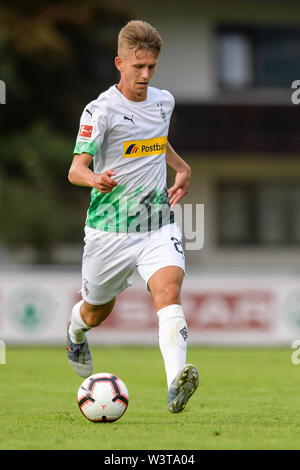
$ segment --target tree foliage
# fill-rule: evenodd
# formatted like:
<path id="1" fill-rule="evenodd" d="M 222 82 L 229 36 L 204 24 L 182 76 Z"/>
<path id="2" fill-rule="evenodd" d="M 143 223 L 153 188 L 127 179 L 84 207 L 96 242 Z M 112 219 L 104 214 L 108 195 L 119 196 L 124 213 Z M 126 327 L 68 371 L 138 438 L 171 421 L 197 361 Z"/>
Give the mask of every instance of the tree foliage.
<path id="1" fill-rule="evenodd" d="M 73 188 L 66 179 L 82 110 L 86 103 L 97 97 L 99 93 L 118 80 L 113 60 L 117 49 L 117 36 L 119 29 L 131 18 L 132 13 L 125 10 L 123 2 L 100 0 L 73 1 L 69 0 L 57 1 L 44 0 L 23 2 L 15 0 L 0 6 L 0 79 L 5 81 L 7 93 L 6 98 L 7 104 L 0 107 L 0 174 L 1 242 L 9 246 L 32 246 L 37 252 L 36 262 L 52 262 L 52 249 L 57 243 L 81 241 L 84 212 L 88 203 L 89 193 L 87 189 Z"/>

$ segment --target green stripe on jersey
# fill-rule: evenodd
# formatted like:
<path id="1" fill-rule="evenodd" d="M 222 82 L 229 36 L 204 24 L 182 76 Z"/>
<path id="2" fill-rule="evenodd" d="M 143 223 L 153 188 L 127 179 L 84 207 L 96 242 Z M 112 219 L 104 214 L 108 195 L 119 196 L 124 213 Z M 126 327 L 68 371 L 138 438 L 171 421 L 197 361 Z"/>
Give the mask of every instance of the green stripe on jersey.
<path id="1" fill-rule="evenodd" d="M 73 155 L 78 154 L 87 153 L 92 155 L 93 156 L 95 155 L 98 150 L 99 146 L 96 141 L 86 142 L 82 142 L 84 141 L 77 140 L 75 146 L 73 153 Z"/>
<path id="2" fill-rule="evenodd" d="M 156 230 L 162 226 L 174 222 L 174 214 L 170 208 L 167 193 L 154 189 L 143 197 L 145 186 L 141 186 L 135 189 L 134 194 L 128 196 L 124 194 L 126 190 L 127 185 L 118 185 L 109 193 L 101 193 L 94 187 L 91 192 L 91 201 L 86 221 L 86 225 L 95 229 L 112 232 L 128 232 L 132 233 Z"/>

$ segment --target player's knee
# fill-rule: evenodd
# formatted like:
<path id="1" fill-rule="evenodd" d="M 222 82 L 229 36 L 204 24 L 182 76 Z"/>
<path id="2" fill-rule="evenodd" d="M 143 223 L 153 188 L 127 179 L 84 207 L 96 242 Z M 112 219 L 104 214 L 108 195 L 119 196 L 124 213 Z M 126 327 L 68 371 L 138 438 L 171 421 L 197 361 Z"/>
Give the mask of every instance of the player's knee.
<path id="1" fill-rule="evenodd" d="M 91 328 L 98 326 L 108 317 L 112 310 L 114 303 L 114 301 L 112 301 L 107 304 L 103 305 L 99 305 L 91 306 L 90 304 L 89 308 L 85 308 L 83 314 L 83 319 L 87 326 Z"/>
<path id="2" fill-rule="evenodd" d="M 91 312 L 87 312 L 84 317 L 84 321 L 88 327 L 93 328 L 100 325 L 105 318 L 103 318 L 103 316 L 102 312 L 92 311 L 93 312 L 89 311 Z"/>
<path id="3" fill-rule="evenodd" d="M 179 304 L 180 302 L 180 286 L 178 283 L 174 282 L 170 282 L 158 290 L 154 298 L 156 306 L 160 308 L 163 308 L 160 306 L 164 305 L 163 306 L 174 304 Z"/>

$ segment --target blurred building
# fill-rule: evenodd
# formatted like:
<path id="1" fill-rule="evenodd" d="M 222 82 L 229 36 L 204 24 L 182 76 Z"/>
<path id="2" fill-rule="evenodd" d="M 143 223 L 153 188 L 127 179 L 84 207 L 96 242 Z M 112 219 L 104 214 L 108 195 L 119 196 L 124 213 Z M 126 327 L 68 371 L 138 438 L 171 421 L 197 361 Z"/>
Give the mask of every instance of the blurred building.
<path id="1" fill-rule="evenodd" d="M 297 269 L 299 265 L 300 223 L 300 141 L 299 131 L 300 107 L 292 103 L 292 82 L 300 78 L 300 3 L 292 1 L 227 1 L 158 1 L 131 2 L 136 17 L 150 22 L 160 31 L 164 44 L 153 85 L 170 90 L 177 100 L 169 140 L 174 147 L 192 166 L 193 174 L 190 192 L 183 202 L 192 204 L 201 203 L 205 204 L 205 244 L 203 250 L 186 252 L 189 266 L 211 269 L 223 267 Z"/>
<path id="2" fill-rule="evenodd" d="M 300 105 L 292 103 L 293 82 L 300 80 L 300 3 L 295 1 L 255 0 L 164 1 L 150 0 L 127 0 L 132 19 L 144 19 L 157 27 L 163 38 L 164 46 L 152 85 L 170 90 L 176 99 L 169 139 L 174 148 L 191 166 L 193 171 L 190 191 L 179 207 L 189 204 L 193 209 L 182 225 L 186 241 L 193 230 L 197 233 L 196 204 L 204 204 L 204 245 L 202 249 L 185 250 L 188 269 L 182 299 L 191 333 L 191 342 L 205 344 L 289 344 L 300 335 L 300 140 L 298 128 L 300 124 Z M 64 342 L 65 325 L 74 303 L 80 296 L 82 246 L 67 244 L 56 248 L 54 258 L 62 266 L 45 266 L 42 270 L 26 266 L 17 271 L 5 269 L 1 274 L 1 339 L 12 342 Z M 119 295 L 114 312 L 102 327 L 89 333 L 91 341 L 102 343 L 116 342 L 154 344 L 157 337 L 157 320 L 150 295 L 141 281 L 136 280 L 136 285 Z M 23 259 L 16 257 L 17 262 L 30 263 L 33 255 L 23 251 Z M 66 264 L 75 264 L 75 270 L 64 270 Z M 169 186 L 173 181 L 174 174 L 169 171 Z"/>

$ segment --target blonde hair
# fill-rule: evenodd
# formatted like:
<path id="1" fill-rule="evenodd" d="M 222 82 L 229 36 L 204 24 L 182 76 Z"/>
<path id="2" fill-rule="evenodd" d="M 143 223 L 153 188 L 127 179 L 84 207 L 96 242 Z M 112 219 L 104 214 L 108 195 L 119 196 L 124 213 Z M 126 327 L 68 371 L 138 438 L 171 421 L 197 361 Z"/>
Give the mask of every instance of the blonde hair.
<path id="1" fill-rule="evenodd" d="M 137 51 L 143 49 L 147 49 L 152 51 L 157 55 L 160 53 L 162 45 L 162 40 L 160 35 L 156 29 L 148 23 L 144 21 L 138 20 L 131 20 L 122 28 L 119 34 L 118 39 L 118 55 L 123 56 L 130 52 Z"/>

